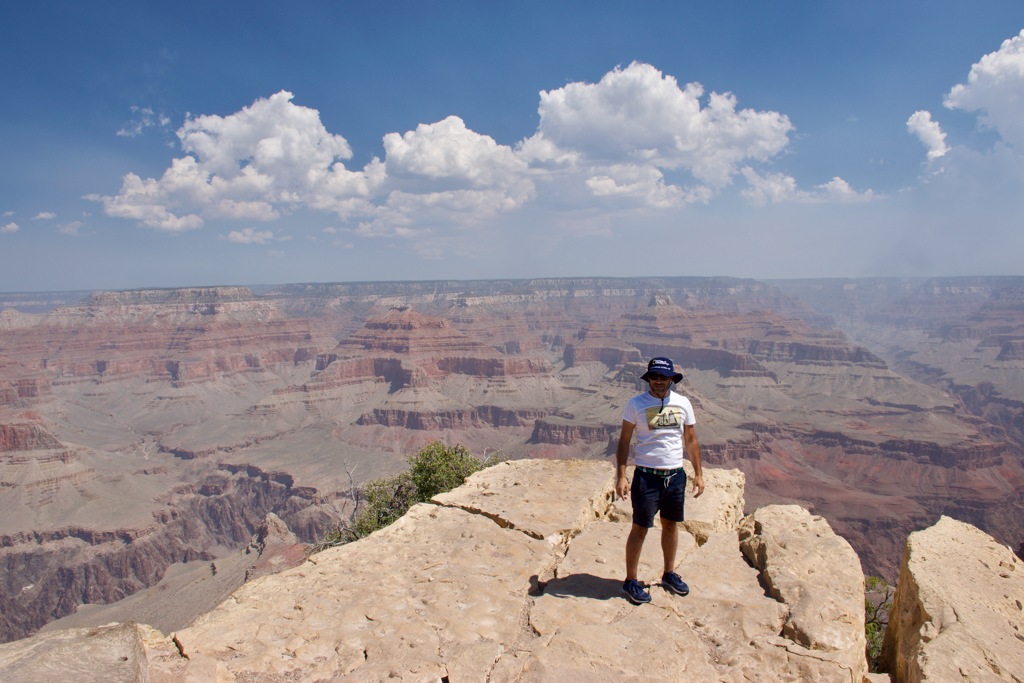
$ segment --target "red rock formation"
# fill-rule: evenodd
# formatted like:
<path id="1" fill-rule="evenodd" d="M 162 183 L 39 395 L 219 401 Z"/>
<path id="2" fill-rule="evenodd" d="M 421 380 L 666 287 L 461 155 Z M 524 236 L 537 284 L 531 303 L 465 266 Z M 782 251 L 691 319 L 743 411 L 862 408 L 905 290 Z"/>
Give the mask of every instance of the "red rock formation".
<path id="1" fill-rule="evenodd" d="M 0 380 L 0 407 L 21 407 L 31 405 L 37 399 L 49 394 L 49 385 L 41 375 L 36 377 Z M 4 369 L 0 368 L 0 373 L 5 373 Z"/>
<path id="2" fill-rule="evenodd" d="M 268 513 L 263 522 L 253 535 L 245 553 L 255 555 L 255 559 L 246 570 L 244 577 L 246 582 L 259 577 L 279 572 L 305 562 L 307 545 L 302 543 L 281 519 L 273 513 Z"/>
<path id="3" fill-rule="evenodd" d="M 193 485 L 181 487 L 167 497 L 166 506 L 147 527 L 100 530 L 70 526 L 39 533 L 22 533 L 0 537 L 0 615 L 0 637 L 4 642 L 30 634 L 46 622 L 73 612 L 82 603 L 110 603 L 158 582 L 170 563 L 213 559 L 212 551 L 219 547 L 244 545 L 271 510 L 285 519 L 301 520 L 301 511 L 309 508 L 314 501 L 311 490 L 290 486 L 287 475 L 265 473 L 249 466 L 226 469 L 205 477 Z M 314 529 L 309 529 L 306 523 L 297 523 L 299 533 L 314 531 L 309 540 L 328 529 L 333 520 L 324 515 Z"/>
<path id="4" fill-rule="evenodd" d="M 389 311 L 379 318 L 368 320 L 363 329 L 339 343 L 339 350 L 381 351 L 402 354 L 430 351 L 443 353 L 465 351 L 485 352 L 486 345 L 468 337 L 453 327 L 448 320 L 419 314 L 410 307 L 399 307 Z"/>
<path id="5" fill-rule="evenodd" d="M 614 330 L 607 326 L 598 327 L 594 326 L 587 326 L 579 332 L 577 340 L 570 344 L 566 344 L 563 353 L 563 359 L 567 368 L 579 364 L 591 362 L 600 362 L 610 369 L 620 367 L 629 362 L 638 362 L 642 360 L 639 350 L 619 339 Z"/>
<path id="6" fill-rule="evenodd" d="M 399 471 L 415 447 L 436 438 L 514 457 L 604 457 L 614 445 L 623 403 L 638 390 L 648 356 L 672 356 L 687 376 L 681 387 L 698 410 L 698 431 L 708 462 L 732 462 L 748 474 L 748 497 L 756 504 L 799 501 L 813 507 L 853 541 L 869 573 L 889 572 L 905 534 L 952 510 L 1014 546 L 1024 537 L 1021 506 L 1024 487 L 1024 399 L 1019 392 L 1017 344 L 1024 336 L 1019 303 L 1002 285 L 919 289 L 857 281 L 871 292 L 866 303 L 840 285 L 811 299 L 839 296 L 840 308 L 816 312 L 772 285 L 732 279 L 666 278 L 637 280 L 591 278 L 572 280 L 301 285 L 259 297 L 242 288 L 163 290 L 103 294 L 41 314 L 0 317 L 0 443 L 0 500 L 8 518 L 41 519 L 5 533 L 28 567 L 31 543 L 42 564 L 67 561 L 69 583 L 89 594 L 115 582 L 101 557 L 118 546 L 146 548 L 153 528 L 186 528 L 198 544 L 177 538 L 153 558 L 202 556 L 207 540 L 239 547 L 257 516 L 234 506 L 259 510 L 294 505 L 287 522 L 306 538 L 320 525 L 319 504 L 348 494 L 346 472 L 355 473 L 356 483 Z M 131 506 L 144 522 L 82 524 L 80 510 L 107 496 Z M 263 479 L 243 468 L 233 475 L 216 469 L 227 462 L 286 473 L 292 480 Z M 19 596 L 18 608 L 52 613 L 51 606 Z M 222 480 L 227 476 L 263 482 L 244 492 Z M 866 320 L 848 336 L 830 321 Z M 271 492 L 282 488 L 302 491 L 283 501 Z M 93 548 L 93 555 L 61 554 L 69 548 Z M 121 499 L 142 490 L 142 503 Z M 22 595 L 14 581 L 7 595 Z"/>
<path id="7" fill-rule="evenodd" d="M 270 304 L 259 300 L 245 287 L 183 290 L 155 290 L 96 294 L 80 304 L 64 306 L 4 333 L 4 348 L 0 355 L 20 359 L 42 358 L 41 369 L 52 382 L 100 381 L 141 375 L 181 382 L 207 380 L 225 373 L 258 371 L 274 364 L 293 364 L 313 358 L 328 342 L 315 340 L 308 324 L 299 319 L 287 319 Z M 39 377 L 20 379 L 19 398 L 30 398 L 38 394 Z M 10 389 L 0 392 L 2 403 L 10 404 Z"/>
<path id="8" fill-rule="evenodd" d="M 436 366 L 439 371 L 446 374 L 459 374 L 472 375 L 478 377 L 511 377 L 551 373 L 551 365 L 544 359 L 516 358 L 446 357 L 437 359 Z"/>
<path id="9" fill-rule="evenodd" d="M 7 453 L 17 451 L 60 449 L 64 446 L 40 424 L 31 422 L 15 422 L 17 423 L 0 424 L 0 453 Z M 7 458 L 13 457 L 0 455 Z"/>
<path id="10" fill-rule="evenodd" d="M 561 446 L 572 446 L 582 443 L 605 444 L 610 452 L 618 438 L 619 426 L 603 425 L 587 425 L 556 423 L 539 418 L 535 423 L 534 429 L 530 439 L 532 443 L 556 445 Z"/>
<path id="11" fill-rule="evenodd" d="M 342 385 L 370 381 L 383 381 L 389 383 L 392 391 L 411 386 L 425 386 L 448 375 L 461 374 L 482 378 L 514 377 L 552 373 L 550 363 L 540 358 L 505 355 L 494 348 L 459 331 L 447 320 L 420 314 L 408 307 L 399 307 L 386 312 L 382 317 L 369 320 L 361 331 L 340 342 L 335 350 L 318 358 L 314 383 L 305 385 L 307 392 L 312 385 L 321 390 Z"/>
<path id="12" fill-rule="evenodd" d="M 1010 340 L 1003 342 L 1000 346 L 1000 351 L 996 359 L 999 361 L 1020 361 L 1024 360 L 1024 340 Z"/>
<path id="13" fill-rule="evenodd" d="M 851 364 L 882 368 L 886 367 L 885 362 L 865 349 L 849 345 L 842 340 L 832 340 L 821 342 L 779 342 L 772 340 L 753 340 L 750 345 L 749 353 L 756 358 L 764 361 L 789 362 L 833 366 L 837 364 Z"/>
<path id="14" fill-rule="evenodd" d="M 497 429 L 526 426 L 544 416 L 547 412 L 540 410 L 512 410 L 491 406 L 481 406 L 476 408 L 459 410 L 415 411 L 376 409 L 358 418 L 358 425 L 378 425 L 419 430 L 461 430 L 486 427 Z"/>

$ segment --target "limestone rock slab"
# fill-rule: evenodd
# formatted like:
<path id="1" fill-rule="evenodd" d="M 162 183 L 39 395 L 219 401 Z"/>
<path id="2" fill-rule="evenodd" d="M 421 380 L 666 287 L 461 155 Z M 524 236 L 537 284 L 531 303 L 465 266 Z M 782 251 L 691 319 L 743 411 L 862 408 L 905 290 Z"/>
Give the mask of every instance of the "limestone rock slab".
<path id="1" fill-rule="evenodd" d="M 613 465 L 605 461 L 565 460 L 520 460 L 503 462 L 475 473 L 468 478 L 464 485 L 452 491 L 435 496 L 433 502 L 442 505 L 459 507 L 488 516 L 505 528 L 518 529 L 537 538 L 557 540 L 562 534 L 578 532 L 588 522 L 606 514 L 612 500 L 614 481 Z"/>
<path id="2" fill-rule="evenodd" d="M 86 683 L 105 683 L 109 681 L 148 681 L 148 665 L 138 626 L 132 622 L 85 629 L 70 629 L 37 635 L 33 638 L 0 645 L 0 678 L 6 681 L 32 681 L 36 683 L 67 683 L 71 681 Z"/>
<path id="3" fill-rule="evenodd" d="M 535 649 L 517 681 L 524 683 L 546 683 L 550 681 L 608 682 L 613 683 L 617 681 L 695 683 L 717 680 L 717 674 L 694 631 L 665 608 L 653 608 L 649 605 L 634 606 L 619 599 L 620 616 L 607 624 L 583 624 L 565 623 L 543 646 Z"/>
<path id="4" fill-rule="evenodd" d="M 523 533 L 498 527 L 489 518 L 455 509 L 425 504 L 413 507 L 401 520 L 361 541 L 320 553 L 309 564 L 246 584 L 218 608 L 175 635 L 189 660 L 186 678 L 207 679 L 223 668 L 236 676 L 272 674 L 357 681 L 386 680 L 395 673 L 408 680 L 436 680 L 448 674 L 451 665 L 486 673 L 507 643 L 515 642 L 531 582 L 551 564 L 551 545 Z"/>
<path id="5" fill-rule="evenodd" d="M 688 482 L 683 528 L 702 541 L 712 533 L 735 529 L 743 518 L 744 507 L 745 474 L 739 469 L 703 468 L 705 483 L 705 492 L 698 497 L 693 497 L 691 478 Z M 683 463 L 689 478 L 693 476 L 692 466 L 688 460 Z"/>
<path id="6" fill-rule="evenodd" d="M 542 639 L 549 639 L 569 625 L 605 627 L 620 620 L 633 606 L 622 597 L 621 588 L 625 573 L 625 546 L 630 527 L 629 516 L 594 522 L 573 538 L 564 557 L 559 563 L 552 578 L 544 584 L 542 594 L 534 598 L 529 617 L 532 630 Z M 671 595 L 659 587 L 663 564 L 658 532 L 655 528 L 650 534 L 642 552 L 638 569 L 638 577 L 650 590 L 656 601 L 663 601 Z M 683 530 L 679 535 L 679 557 L 683 557 L 697 548 L 696 539 Z"/>
<path id="7" fill-rule="evenodd" d="M 651 588 L 652 604 L 636 607 L 621 598 L 625 540 L 630 526 L 629 501 L 617 501 L 612 514 L 587 526 L 572 542 L 555 575 L 533 602 L 529 622 L 538 639 L 510 681 L 599 681 L 640 680 L 690 682 L 720 681 L 768 683 L 799 680 L 847 683 L 856 675 L 837 654 L 815 651 L 779 636 L 790 612 L 785 604 L 766 596 L 758 580 L 759 572 L 746 561 L 740 549 L 735 528 L 743 505 L 742 472 L 706 469 L 706 491 L 699 499 L 687 498 L 687 519 L 696 520 L 698 539 L 684 523 L 680 533 L 678 570 L 692 588 L 688 597 L 678 597 L 659 587 L 662 562 L 657 530 L 652 530 L 641 556 L 638 577 Z"/>
<path id="8" fill-rule="evenodd" d="M 686 598 L 669 604 L 697 635 L 715 669 L 715 677 L 707 679 L 725 683 L 776 683 L 799 681 L 846 683 L 861 680 L 841 653 L 812 649 L 780 635 L 789 616 L 789 606 L 766 595 L 758 580 L 759 571 L 746 561 L 739 547 L 735 533 L 716 533 L 684 560 L 679 570 L 688 580 L 692 591 Z"/>
<path id="9" fill-rule="evenodd" d="M 883 657 L 898 682 L 937 681 L 1024 681 L 1024 564 L 1010 549 L 971 525 L 943 516 L 933 527 L 909 535 L 883 648 Z"/>
<path id="10" fill-rule="evenodd" d="M 789 612 L 782 634 L 787 639 L 808 649 L 828 653 L 846 666 L 859 681 L 866 672 L 865 651 L 864 577 L 858 557 L 848 542 L 834 533 L 826 520 L 796 505 L 774 505 L 758 509 L 740 524 L 740 543 L 746 557 L 760 572 L 761 580 L 768 594 L 787 605 Z"/>
<path id="11" fill-rule="evenodd" d="M 543 587 L 543 593 L 534 597 L 529 616 L 531 629 L 538 637 L 523 645 L 529 648 L 514 679 L 521 682 L 568 681 L 674 681 L 683 683 L 716 680 L 716 673 L 695 633 L 670 607 L 672 602 L 686 600 L 659 588 L 662 560 L 658 532 L 653 529 L 640 558 L 639 577 L 650 589 L 654 600 L 648 605 L 634 606 L 622 597 L 621 586 L 624 575 L 624 548 L 630 525 L 628 516 L 617 515 L 591 524 L 573 539 L 552 580 Z M 679 556 L 684 557 L 697 549 L 696 538 L 682 530 L 679 541 Z"/>

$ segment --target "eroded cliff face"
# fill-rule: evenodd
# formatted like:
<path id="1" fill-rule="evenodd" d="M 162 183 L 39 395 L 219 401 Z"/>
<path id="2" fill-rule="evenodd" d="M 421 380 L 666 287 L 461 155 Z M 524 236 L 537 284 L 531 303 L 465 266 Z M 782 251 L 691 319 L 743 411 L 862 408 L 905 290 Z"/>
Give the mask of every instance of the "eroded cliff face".
<path id="1" fill-rule="evenodd" d="M 249 399 L 229 398 L 251 387 L 280 386 L 296 368 L 311 367 L 319 352 L 333 347 L 334 339 L 317 346 L 313 334 L 301 320 L 291 320 L 244 288 L 97 293 L 79 304 L 67 304 L 47 314 L 7 316 L 0 349 L 0 505 L 5 511 L 0 527 L 0 640 L 22 637 L 84 605 L 114 602 L 158 582 L 171 564 L 214 558 L 245 544 L 266 513 L 275 510 L 310 540 L 334 525 L 338 510 L 323 511 L 324 500 L 312 488 L 295 485 L 290 475 L 222 457 L 193 462 L 188 460 L 232 446 L 219 439 L 215 447 L 175 450 L 174 442 L 161 443 L 161 437 L 187 424 L 202 424 L 215 414 L 206 408 L 221 405 L 220 414 L 245 407 Z M 261 435 L 241 435 L 240 440 L 255 443 Z"/>
<path id="2" fill-rule="evenodd" d="M 66 561 L 99 589 L 80 590 L 82 579 L 68 580 L 76 600 L 110 599 L 161 576 L 150 568 L 127 580 L 100 559 L 103 554 L 62 554 L 70 536 L 141 549 L 154 528 L 178 523 L 168 515 L 196 515 L 201 548 L 173 542 L 149 553 L 168 562 L 237 550 L 266 510 L 278 510 L 301 537 L 309 540 L 345 514 L 352 486 L 405 469 L 405 458 L 430 440 L 460 443 L 481 456 L 499 452 L 510 458 L 606 458 L 615 448 L 623 403 L 645 386 L 639 381 L 647 356 L 669 355 L 686 375 L 678 389 L 693 400 L 706 461 L 744 471 L 749 510 L 775 503 L 799 503 L 824 518 L 854 546 L 868 572 L 895 580 L 905 537 L 948 512 L 1017 547 L 1024 536 L 1021 363 L 1014 355 L 1019 312 L 1006 282 L 914 293 L 903 303 L 886 290 L 871 301 L 893 304 L 886 316 L 852 298 L 847 309 L 872 322 L 875 337 L 841 331 L 834 320 L 771 284 L 725 278 L 589 279 L 294 286 L 257 296 L 243 287 L 103 293 L 46 312 L 0 312 L 0 506 L 0 533 L 49 561 L 53 572 Z M 899 317 L 946 306 L 955 313 L 908 333 Z M 245 478 L 265 491 L 213 483 L 223 476 Z M 206 509 L 176 508 L 176 495 Z M 24 604 L 54 614 L 46 601 Z"/>
<path id="3" fill-rule="evenodd" d="M 706 495 L 688 502 L 688 520 L 682 536 L 679 570 L 693 588 L 689 597 L 675 596 L 657 586 L 662 564 L 658 539 L 651 537 L 641 558 L 641 578 L 652 586 L 653 603 L 636 607 L 621 597 L 621 555 L 629 525 L 629 510 L 613 499 L 611 469 L 602 462 L 533 460 L 504 463 L 475 474 L 465 486 L 416 507 L 395 524 L 360 541 L 315 555 L 303 566 L 247 583 L 216 609 L 169 637 L 140 627 L 135 631 L 140 653 L 127 656 L 153 681 L 222 678 L 233 680 L 394 680 L 619 681 L 633 678 L 657 681 L 859 681 L 864 677 L 863 580 L 854 551 L 819 518 L 791 505 L 765 509 L 741 524 L 743 479 L 740 472 L 708 469 Z M 95 661 L 106 654 L 66 632 L 0 647 L 0 671 L 24 674 L 40 668 L 47 645 L 60 641 L 66 651 L 79 648 L 75 661 Z"/>
<path id="4" fill-rule="evenodd" d="M 163 496 L 148 525 L 101 529 L 71 525 L 37 532 L 0 535 L 0 629 L 9 640 L 29 635 L 50 621 L 73 613 L 82 604 L 110 604 L 157 583 L 171 564 L 218 559 L 226 548 L 244 547 L 269 511 L 289 520 L 308 541 L 323 534 L 335 523 L 336 510 L 319 510 L 312 491 L 292 486 L 289 477 L 265 473 L 250 467 L 222 467 L 218 471 L 199 475 L 194 483 L 178 485 Z"/>
<path id="5" fill-rule="evenodd" d="M 866 345 L 898 373 L 941 391 L 953 399 L 953 404 L 939 415 L 974 425 L 976 433 L 964 443 L 952 446 L 941 439 L 919 438 L 906 445 L 896 442 L 895 449 L 920 463 L 922 456 L 944 468 L 924 468 L 912 474 L 905 468 L 907 482 L 920 490 L 919 502 L 927 513 L 915 529 L 935 522 L 937 512 L 946 512 L 977 526 L 1014 548 L 1024 547 L 1018 538 L 1024 528 L 1024 495 L 1016 471 L 1024 455 L 1024 364 L 1017 354 L 1024 335 L 1024 280 L 1015 277 L 959 278 L 791 281 L 775 283 L 784 291 L 800 298 L 859 343 Z M 977 493 L 962 499 L 937 492 L 934 477 L 938 477 L 940 490 L 964 485 Z M 1001 486 L 998 472 L 1011 471 L 1009 486 Z M 997 504 L 981 502 L 993 494 L 1004 502 Z M 950 507 L 941 509 L 939 499 Z"/>
<path id="6" fill-rule="evenodd" d="M 203 381 L 228 373 L 245 372 L 317 355 L 318 345 L 329 347 L 334 342 L 316 337 L 304 321 L 286 318 L 272 303 L 261 300 L 245 287 L 96 293 L 81 303 L 62 306 L 45 315 L 21 316 L 20 324 L 2 328 L 4 347 L 0 355 L 0 365 L 6 375 L 18 373 L 29 376 L 11 378 L 23 394 L 44 379 L 50 384 L 105 381 L 137 377 L 176 382 Z"/>

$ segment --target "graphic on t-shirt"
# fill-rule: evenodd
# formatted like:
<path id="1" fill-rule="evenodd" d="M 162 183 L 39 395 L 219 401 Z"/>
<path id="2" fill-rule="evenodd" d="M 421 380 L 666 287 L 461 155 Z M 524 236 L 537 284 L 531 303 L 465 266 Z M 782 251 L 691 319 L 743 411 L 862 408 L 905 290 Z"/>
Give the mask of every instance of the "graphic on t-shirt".
<path id="1" fill-rule="evenodd" d="M 678 406 L 653 406 L 645 409 L 645 414 L 649 428 L 652 430 L 667 429 L 679 429 L 682 424 L 682 411 Z"/>

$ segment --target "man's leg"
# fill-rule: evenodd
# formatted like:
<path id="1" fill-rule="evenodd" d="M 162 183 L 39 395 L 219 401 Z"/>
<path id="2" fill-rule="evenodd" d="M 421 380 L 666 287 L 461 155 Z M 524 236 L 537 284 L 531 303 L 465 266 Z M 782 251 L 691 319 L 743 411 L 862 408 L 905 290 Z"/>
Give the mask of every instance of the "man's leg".
<path id="1" fill-rule="evenodd" d="M 678 543 L 677 522 L 666 520 L 662 517 L 661 522 L 662 529 L 661 544 L 663 553 L 664 569 L 665 573 L 674 571 L 675 567 Z"/>
<path id="2" fill-rule="evenodd" d="M 638 566 L 643 544 L 648 530 L 646 527 L 640 526 L 634 523 L 631 527 L 627 540 L 626 547 L 626 580 L 636 580 L 638 575 Z"/>

